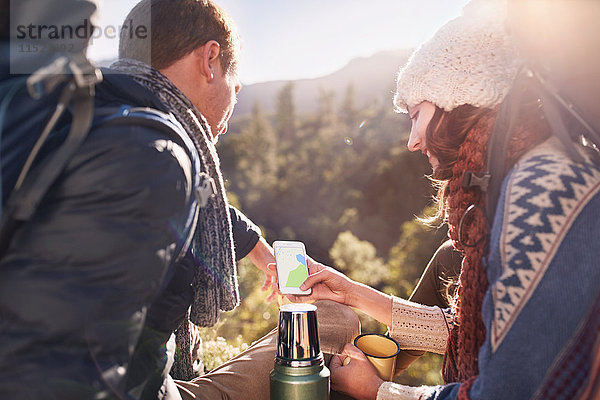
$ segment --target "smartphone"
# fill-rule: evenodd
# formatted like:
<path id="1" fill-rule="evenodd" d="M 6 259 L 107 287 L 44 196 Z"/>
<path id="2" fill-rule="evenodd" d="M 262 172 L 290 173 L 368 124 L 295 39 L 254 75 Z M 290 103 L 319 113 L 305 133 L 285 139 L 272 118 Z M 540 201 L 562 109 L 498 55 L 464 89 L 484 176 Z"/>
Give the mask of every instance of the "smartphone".
<path id="1" fill-rule="evenodd" d="M 311 289 L 303 291 L 299 289 L 300 285 L 308 278 L 307 258 L 304 243 L 297 241 L 275 241 L 273 244 L 275 255 L 279 289 L 282 294 L 311 295 Z"/>

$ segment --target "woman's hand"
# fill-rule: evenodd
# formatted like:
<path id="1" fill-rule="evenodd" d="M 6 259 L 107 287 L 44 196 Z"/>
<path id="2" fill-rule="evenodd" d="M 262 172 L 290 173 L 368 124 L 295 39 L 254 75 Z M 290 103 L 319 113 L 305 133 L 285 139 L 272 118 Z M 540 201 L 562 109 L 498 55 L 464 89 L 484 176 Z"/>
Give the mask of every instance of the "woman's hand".
<path id="1" fill-rule="evenodd" d="M 310 295 L 296 296 L 298 295 L 287 295 L 288 299 L 294 302 L 305 302 L 308 300 L 331 300 L 343 304 L 350 305 L 350 296 L 356 283 L 337 270 L 309 259 L 309 275 L 305 282 L 300 287 L 301 290 L 313 289 Z"/>
<path id="2" fill-rule="evenodd" d="M 311 288 L 311 295 L 285 295 L 288 300 L 294 302 L 307 302 L 317 300 L 331 300 L 352 307 L 356 308 L 381 322 L 387 326 L 391 326 L 392 296 L 386 294 L 361 283 L 352 280 L 340 272 L 330 267 L 316 262 L 308 257 L 309 276 L 306 280 L 299 288 L 303 290 Z M 269 297 L 269 301 L 280 293 L 279 292 L 276 281 L 273 284 L 274 293 Z M 276 272 L 275 264 L 270 264 L 268 268 Z"/>
<path id="3" fill-rule="evenodd" d="M 329 367 L 331 374 L 331 389 L 344 393 L 358 400 L 372 400 L 376 399 L 378 390 L 383 381 L 378 375 L 376 369 L 359 349 L 350 343 L 347 343 L 342 351 L 342 354 L 337 354 L 332 357 Z"/>

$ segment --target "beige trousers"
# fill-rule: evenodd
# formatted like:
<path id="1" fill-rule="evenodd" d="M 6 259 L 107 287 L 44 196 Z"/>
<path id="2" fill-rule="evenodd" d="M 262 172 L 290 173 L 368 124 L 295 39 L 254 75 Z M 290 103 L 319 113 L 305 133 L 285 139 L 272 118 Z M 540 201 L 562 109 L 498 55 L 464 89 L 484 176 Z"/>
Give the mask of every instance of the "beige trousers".
<path id="1" fill-rule="evenodd" d="M 268 400 L 270 384 L 269 375 L 273 368 L 276 352 L 277 340 L 276 329 L 251 345 L 247 350 L 208 373 L 189 381 L 175 381 L 184 400 L 196 399 L 207 400 Z M 351 308 L 329 301 L 317 301 L 316 304 L 320 349 L 324 353 L 327 364 L 332 354 L 340 353 L 345 344 L 353 341 L 354 337 L 360 333 L 360 323 L 357 315 Z M 343 398 L 332 394 L 332 398 Z"/>

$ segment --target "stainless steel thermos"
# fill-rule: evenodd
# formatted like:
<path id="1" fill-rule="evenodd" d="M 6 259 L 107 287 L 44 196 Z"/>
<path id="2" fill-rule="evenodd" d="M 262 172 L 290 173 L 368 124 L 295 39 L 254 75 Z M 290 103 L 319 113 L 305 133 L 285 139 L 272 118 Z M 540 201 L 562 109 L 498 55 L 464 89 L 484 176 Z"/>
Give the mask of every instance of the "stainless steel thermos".
<path id="1" fill-rule="evenodd" d="M 287 304 L 281 306 L 279 310 L 278 337 L 277 353 L 274 367 L 270 375 L 270 400 L 325 400 L 329 399 L 330 386 L 329 379 L 330 374 L 328 368 L 324 365 L 323 356 L 320 350 L 317 326 L 316 306 L 309 304 Z"/>

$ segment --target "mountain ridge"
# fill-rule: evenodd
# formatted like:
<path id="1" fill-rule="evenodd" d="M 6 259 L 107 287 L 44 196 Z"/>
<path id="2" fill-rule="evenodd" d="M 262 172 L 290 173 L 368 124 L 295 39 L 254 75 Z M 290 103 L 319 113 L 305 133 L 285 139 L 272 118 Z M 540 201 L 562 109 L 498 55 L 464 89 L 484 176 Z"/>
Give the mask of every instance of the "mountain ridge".
<path id="1" fill-rule="evenodd" d="M 238 96 L 238 101 L 234 113 L 234 117 L 239 117 L 251 112 L 251 111 L 257 101 L 265 113 L 270 114 L 275 111 L 278 91 L 290 82 L 294 84 L 294 100 L 297 112 L 301 114 L 311 113 L 317 110 L 320 91 L 332 91 L 335 95 L 335 103 L 339 104 L 343 99 L 349 84 L 354 86 L 356 106 L 362 107 L 376 103 L 380 104 L 388 102 L 391 106 L 397 72 L 401 66 L 405 64 L 413 49 L 383 50 L 368 57 L 358 57 L 351 60 L 342 68 L 330 74 L 321 77 L 292 80 L 279 80 L 251 84 L 243 87 Z"/>

